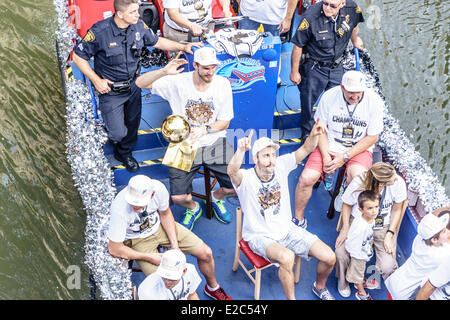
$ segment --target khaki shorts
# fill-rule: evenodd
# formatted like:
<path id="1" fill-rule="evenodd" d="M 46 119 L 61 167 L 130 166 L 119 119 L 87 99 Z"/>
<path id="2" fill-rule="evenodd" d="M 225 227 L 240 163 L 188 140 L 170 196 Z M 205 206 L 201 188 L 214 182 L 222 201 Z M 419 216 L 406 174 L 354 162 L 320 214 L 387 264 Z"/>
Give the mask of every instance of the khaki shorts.
<path id="1" fill-rule="evenodd" d="M 366 260 L 356 259 L 352 257 L 348 268 L 346 274 L 346 278 L 347 282 L 352 283 L 359 284 L 363 284 L 364 280 L 364 275 L 366 267 Z"/>
<path id="2" fill-rule="evenodd" d="M 124 242 L 125 245 L 139 252 L 150 253 L 158 252 L 158 246 L 170 248 L 170 240 L 161 225 L 160 228 L 153 234 L 146 238 L 129 239 Z M 199 250 L 203 243 L 201 239 L 188 229 L 176 222 L 175 221 L 176 232 L 179 248 L 186 254 L 192 254 Z M 158 266 L 142 260 L 137 260 L 138 264 L 146 276 L 156 271 Z"/>

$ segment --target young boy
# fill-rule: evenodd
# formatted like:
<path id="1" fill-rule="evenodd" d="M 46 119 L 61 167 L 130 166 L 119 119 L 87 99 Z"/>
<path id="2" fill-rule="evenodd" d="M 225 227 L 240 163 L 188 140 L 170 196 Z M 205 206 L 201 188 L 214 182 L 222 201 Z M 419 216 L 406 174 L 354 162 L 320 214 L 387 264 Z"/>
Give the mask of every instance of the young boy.
<path id="1" fill-rule="evenodd" d="M 362 215 L 359 217 L 355 218 L 350 227 L 348 235 L 344 245 L 351 258 L 350 263 L 346 272 L 346 280 L 350 283 L 354 283 L 358 290 L 355 295 L 358 300 L 372 300 L 371 296 L 364 290 L 364 275 L 366 267 L 366 262 L 370 260 L 373 255 L 373 230 L 374 220 L 377 216 L 379 212 L 379 195 L 370 190 L 367 190 L 360 193 L 358 197 L 358 205 Z"/>
<path id="2" fill-rule="evenodd" d="M 138 298 L 141 300 L 199 300 L 196 290 L 201 281 L 201 279 L 196 270 L 195 266 L 186 262 L 185 256 L 181 250 L 169 250 L 164 253 L 160 264 L 156 272 L 149 275 L 140 285 L 138 291 Z"/>

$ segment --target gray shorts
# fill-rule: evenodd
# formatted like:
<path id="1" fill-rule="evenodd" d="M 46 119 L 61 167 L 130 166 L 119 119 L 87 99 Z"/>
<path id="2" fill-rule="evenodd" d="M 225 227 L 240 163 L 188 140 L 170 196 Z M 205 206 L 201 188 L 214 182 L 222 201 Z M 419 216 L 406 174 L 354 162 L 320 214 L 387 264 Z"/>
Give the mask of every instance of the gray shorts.
<path id="1" fill-rule="evenodd" d="M 268 246 L 275 242 L 293 251 L 296 256 L 300 256 L 309 261 L 311 257 L 309 255 L 310 248 L 315 241 L 320 239 L 317 236 L 302 228 L 295 225 L 296 224 L 290 223 L 290 228 L 286 236 L 280 240 L 277 241 L 268 237 L 264 236 L 258 236 L 248 241 L 249 246 L 254 252 L 263 257 L 269 261 L 271 260 L 266 256 L 266 250 Z"/>
<path id="2" fill-rule="evenodd" d="M 169 179 L 171 195 L 189 194 L 192 193 L 192 182 L 201 166 L 206 166 L 216 177 L 220 186 L 226 188 L 232 189 L 233 186 L 227 172 L 227 167 L 230 160 L 234 154 L 234 148 L 228 143 L 226 138 L 218 138 L 213 145 L 200 148 L 197 152 L 190 172 L 183 171 L 175 168 L 169 167 Z"/>

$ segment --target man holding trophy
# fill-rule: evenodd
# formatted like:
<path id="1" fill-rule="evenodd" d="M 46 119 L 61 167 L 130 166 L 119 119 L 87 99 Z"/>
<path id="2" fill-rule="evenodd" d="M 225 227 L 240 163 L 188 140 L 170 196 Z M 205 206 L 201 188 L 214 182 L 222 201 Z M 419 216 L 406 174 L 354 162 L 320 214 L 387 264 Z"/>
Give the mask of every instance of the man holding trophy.
<path id="1" fill-rule="evenodd" d="M 201 166 L 205 166 L 215 174 L 221 187 L 211 193 L 212 205 L 215 217 L 222 223 L 230 223 L 231 216 L 224 206 L 223 198 L 235 194 L 231 181 L 227 173 L 227 165 L 234 153 L 233 147 L 227 142 L 226 131 L 233 117 L 233 104 L 232 91 L 229 81 L 223 77 L 214 74 L 218 63 L 215 50 L 210 47 L 202 47 L 194 52 L 194 72 L 183 72 L 182 66 L 188 62 L 177 57 L 163 68 L 145 74 L 137 78 L 136 83 L 138 87 L 152 89 L 152 93 L 157 94 L 168 101 L 174 115 L 178 115 L 187 120 L 191 129 L 190 136 L 175 148 L 169 147 L 165 158 L 170 158 L 169 169 L 171 197 L 174 203 L 186 208 L 185 217 L 180 223 L 190 230 L 192 230 L 194 223 L 203 213 L 200 204 L 192 199 L 192 182 L 197 172 Z"/>

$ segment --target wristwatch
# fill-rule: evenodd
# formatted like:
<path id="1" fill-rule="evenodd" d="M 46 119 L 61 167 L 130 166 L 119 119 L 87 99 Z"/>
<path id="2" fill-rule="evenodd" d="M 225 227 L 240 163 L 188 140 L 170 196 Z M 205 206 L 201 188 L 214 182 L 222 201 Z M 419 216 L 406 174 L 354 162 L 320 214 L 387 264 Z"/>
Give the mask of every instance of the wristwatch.
<path id="1" fill-rule="evenodd" d="M 212 129 L 210 125 L 206 125 L 206 127 L 205 125 L 207 133 L 211 133 L 212 131 Z"/>
<path id="2" fill-rule="evenodd" d="M 349 161 L 349 157 L 347 153 L 348 152 L 344 153 L 343 157 L 344 161 L 344 163 L 347 163 Z"/>

